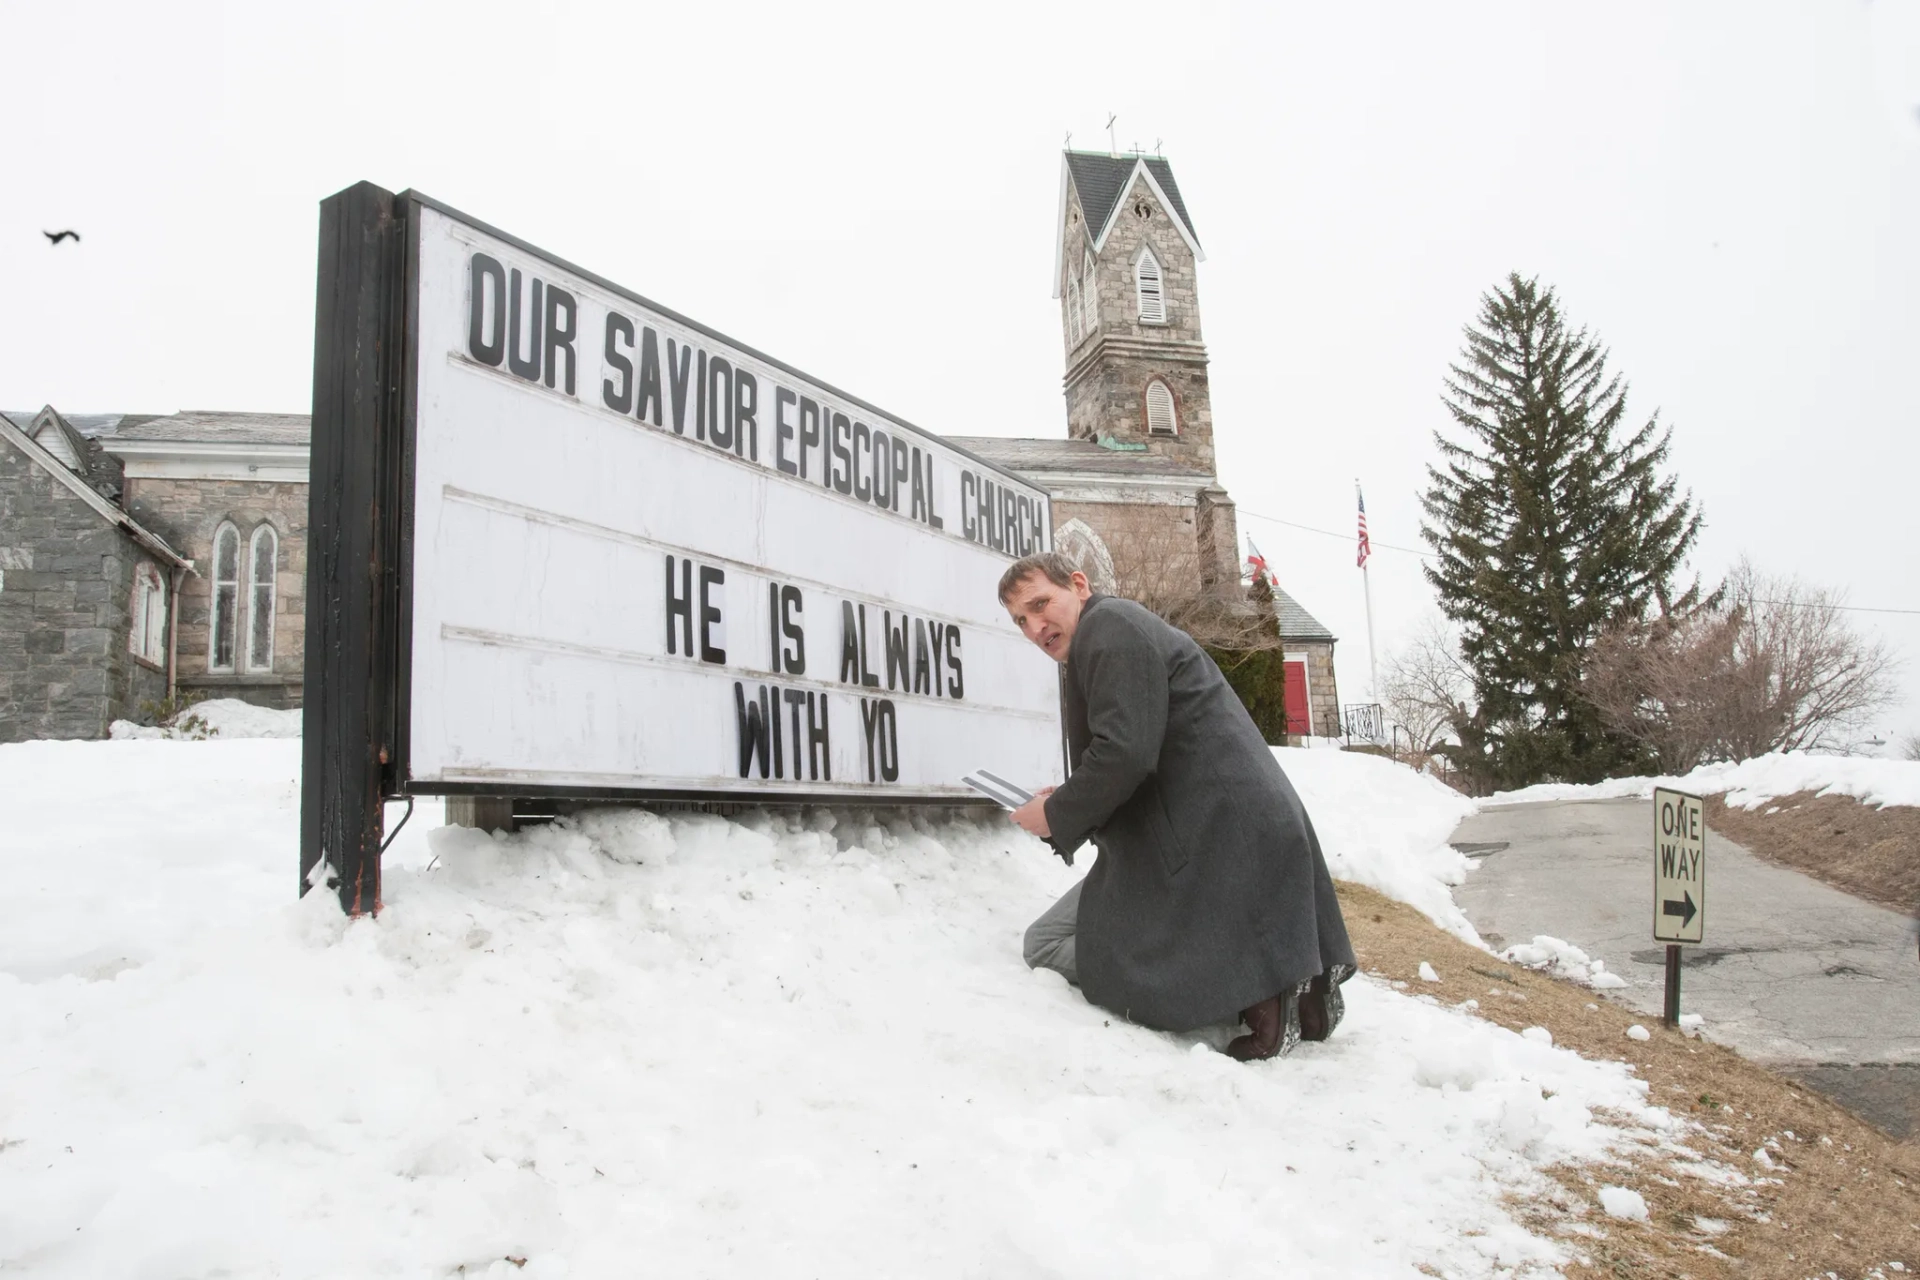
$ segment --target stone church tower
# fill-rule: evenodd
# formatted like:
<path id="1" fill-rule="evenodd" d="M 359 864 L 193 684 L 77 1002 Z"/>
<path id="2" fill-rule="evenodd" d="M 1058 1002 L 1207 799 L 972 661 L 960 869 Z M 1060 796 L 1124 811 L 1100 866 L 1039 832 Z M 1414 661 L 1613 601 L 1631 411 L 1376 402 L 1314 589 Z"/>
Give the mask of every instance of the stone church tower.
<path id="1" fill-rule="evenodd" d="M 1061 301 L 1069 438 L 1143 446 L 1148 453 L 1213 474 L 1215 469 L 1206 353 L 1201 330 L 1195 266 L 1205 259 L 1169 165 L 1164 159 L 1067 151 L 1064 156 L 1054 295 Z"/>
<path id="2" fill-rule="evenodd" d="M 1161 157 L 1066 151 L 1062 156 L 1053 296 L 1059 301 L 1065 364 L 1066 438 L 968 437 L 954 442 L 1033 481 L 1051 494 L 1056 546 L 1080 561 L 1099 590 L 1124 594 L 1170 613 L 1198 595 L 1220 594 L 1240 599 L 1240 556 L 1234 505 L 1216 477 L 1207 356 L 1199 316 L 1196 268 L 1204 256 L 1170 165 Z"/>

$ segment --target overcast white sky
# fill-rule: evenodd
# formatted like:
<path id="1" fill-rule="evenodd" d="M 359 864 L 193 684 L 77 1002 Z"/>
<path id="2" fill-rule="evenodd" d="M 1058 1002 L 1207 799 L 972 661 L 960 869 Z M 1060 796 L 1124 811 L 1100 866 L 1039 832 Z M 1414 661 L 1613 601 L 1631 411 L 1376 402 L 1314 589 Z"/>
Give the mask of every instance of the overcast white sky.
<path id="1" fill-rule="evenodd" d="M 1208 257 L 1200 281 L 1222 478 L 1287 588 L 1340 635 L 1340 692 L 1351 702 L 1367 694 L 1365 613 L 1351 546 L 1354 478 L 1365 483 L 1377 547 L 1372 584 L 1382 656 L 1434 608 L 1416 561 L 1418 506 L 1444 374 L 1480 294 L 1512 270 L 1538 275 L 1609 344 L 1638 414 L 1657 410 L 1674 429 L 1674 461 L 1708 518 L 1695 567 L 1712 578 L 1738 558 L 1846 591 L 1851 604 L 1917 612 L 1855 615 L 1904 654 L 1904 700 L 1882 731 L 1920 732 L 1920 190 L 1920 2 L 1825 0 L 1806 4 L 1011 5 L 915 6 L 556 4 L 5 4 L 0 23 L 8 70 L 0 226 L 0 405 L 86 412 L 309 408 L 317 201 L 356 180 L 418 188 L 938 432 L 1064 435 L 1058 307 L 1049 297 L 1061 142 L 1103 147 L 1111 111 L 1120 148 L 1160 146 L 1173 165 Z M 50 250 L 40 231 L 67 227 L 85 238 Z M 1338 532 L 1328 538 L 1255 518 L 1254 512 Z"/>

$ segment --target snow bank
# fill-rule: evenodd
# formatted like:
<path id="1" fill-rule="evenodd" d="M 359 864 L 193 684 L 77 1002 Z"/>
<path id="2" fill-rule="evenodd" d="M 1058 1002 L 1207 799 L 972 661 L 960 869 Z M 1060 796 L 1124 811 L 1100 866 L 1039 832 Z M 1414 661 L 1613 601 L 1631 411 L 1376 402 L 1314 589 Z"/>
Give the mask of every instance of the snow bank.
<path id="1" fill-rule="evenodd" d="M 265 708 L 231 698 L 209 700 L 195 704 L 176 718 L 173 726 L 161 727 L 147 726 L 124 720 L 114 721 L 109 728 L 109 737 L 115 740 L 167 740 L 211 738 L 299 738 L 302 733 L 302 713 L 299 709 L 281 710 Z M 197 717 L 199 724 L 190 729 L 180 727 L 182 723 Z"/>
<path id="2" fill-rule="evenodd" d="M 1777 797 L 1804 791 L 1851 796 L 1874 806 L 1920 806 L 1920 762 L 1800 753 L 1775 753 L 1736 763 L 1709 764 L 1682 776 L 1618 778 L 1595 784 L 1541 784 L 1488 797 L 1482 804 L 1492 806 L 1570 799 L 1602 799 L 1650 796 L 1656 785 L 1699 794 L 1724 793 L 1728 804 L 1753 809 Z"/>
<path id="3" fill-rule="evenodd" d="M 1001 818 L 941 823 L 857 815 L 672 819 L 626 810 L 501 838 L 455 829 L 403 833 L 379 920 L 345 921 L 324 893 L 293 903 L 297 743 L 213 741 L 0 746 L 0 875 L 0 1168 L 0 1268 L 26 1276 L 263 1274 L 321 1276 L 881 1275 L 1201 1276 L 1261 1269 L 1303 1278 L 1366 1275 L 1546 1276 L 1563 1253 L 1510 1217 L 1504 1196 L 1541 1189 L 1543 1162 L 1601 1157 L 1620 1135 L 1594 1118 L 1605 1107 L 1659 1132 L 1676 1125 L 1619 1063 L 1594 1063 L 1360 977 L 1349 985 L 1349 1018 L 1333 1041 L 1249 1068 L 1216 1052 L 1231 1032 L 1172 1037 L 1123 1024 L 1019 960 L 1020 931 L 1074 876 Z M 1438 804 L 1383 775 L 1362 788 L 1304 766 L 1295 773 L 1336 856 L 1390 879 L 1428 864 Z"/>
<path id="4" fill-rule="evenodd" d="M 1452 897 L 1451 888 L 1463 882 L 1473 863 L 1447 843 L 1458 824 L 1475 810 L 1475 802 L 1427 775 L 1383 757 L 1354 752 L 1275 748 L 1273 752 L 1305 804 L 1334 878 L 1358 882 L 1415 907 L 1441 927 L 1476 946 L 1484 945 Z"/>

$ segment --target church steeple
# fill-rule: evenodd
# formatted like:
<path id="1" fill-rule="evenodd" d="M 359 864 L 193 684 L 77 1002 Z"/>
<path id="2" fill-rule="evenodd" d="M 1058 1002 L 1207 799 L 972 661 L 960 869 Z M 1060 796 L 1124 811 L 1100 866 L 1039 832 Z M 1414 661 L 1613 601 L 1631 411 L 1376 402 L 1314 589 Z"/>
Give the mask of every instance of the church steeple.
<path id="1" fill-rule="evenodd" d="M 1066 370 L 1064 382 L 1070 437 L 1136 447 L 1214 472 L 1211 409 L 1197 295 L 1196 265 L 1205 259 L 1169 164 L 1160 157 L 1067 151 L 1063 154 L 1055 294 L 1061 301 Z"/>

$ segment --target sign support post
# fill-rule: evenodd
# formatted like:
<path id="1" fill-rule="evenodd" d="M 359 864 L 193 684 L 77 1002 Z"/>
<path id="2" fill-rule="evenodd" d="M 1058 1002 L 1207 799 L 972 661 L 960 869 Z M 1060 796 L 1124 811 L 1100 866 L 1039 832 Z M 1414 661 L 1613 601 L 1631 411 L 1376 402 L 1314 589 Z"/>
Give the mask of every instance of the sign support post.
<path id="1" fill-rule="evenodd" d="M 303 714 L 303 755 L 299 893 L 316 886 L 318 866 L 351 916 L 379 910 L 384 800 L 399 791 L 393 744 L 395 681 L 399 642 L 399 555 L 404 519 L 402 408 L 405 244 L 403 214 L 392 194 L 362 182 L 322 201 L 316 309 Z"/>
<path id="2" fill-rule="evenodd" d="M 1669 1027 L 1677 1026 L 1680 1018 L 1682 945 L 1703 942 L 1705 924 L 1705 835 L 1704 806 L 1701 797 L 1657 787 L 1654 792 L 1654 867 L 1653 939 L 1665 944 L 1665 995 L 1663 1021 Z"/>

